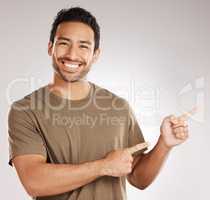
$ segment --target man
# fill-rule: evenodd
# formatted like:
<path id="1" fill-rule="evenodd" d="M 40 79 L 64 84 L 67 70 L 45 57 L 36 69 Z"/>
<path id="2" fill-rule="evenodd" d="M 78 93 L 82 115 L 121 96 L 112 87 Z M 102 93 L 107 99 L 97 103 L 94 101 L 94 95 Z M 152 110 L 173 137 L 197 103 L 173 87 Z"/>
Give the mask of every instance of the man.
<path id="1" fill-rule="evenodd" d="M 155 147 L 148 153 L 143 153 L 149 145 L 145 142 L 140 128 L 130 107 L 126 101 L 109 91 L 86 80 L 86 76 L 92 64 L 97 60 L 99 53 L 100 28 L 94 16 L 83 8 L 75 7 L 68 9 L 63 9 L 58 13 L 52 26 L 48 51 L 51 57 L 54 70 L 53 82 L 33 92 L 22 99 L 13 103 L 9 115 L 9 123 L 10 165 L 14 164 L 19 177 L 25 189 L 34 199 L 63 200 L 82 200 L 86 199 L 107 200 L 119 200 L 126 199 L 126 193 L 125 182 L 126 178 L 134 186 L 140 189 L 144 189 L 151 184 L 159 172 L 168 154 L 173 147 L 184 142 L 188 136 L 188 131 L 186 122 L 187 114 L 180 117 L 170 116 L 165 118 L 162 123 L 160 137 Z"/>

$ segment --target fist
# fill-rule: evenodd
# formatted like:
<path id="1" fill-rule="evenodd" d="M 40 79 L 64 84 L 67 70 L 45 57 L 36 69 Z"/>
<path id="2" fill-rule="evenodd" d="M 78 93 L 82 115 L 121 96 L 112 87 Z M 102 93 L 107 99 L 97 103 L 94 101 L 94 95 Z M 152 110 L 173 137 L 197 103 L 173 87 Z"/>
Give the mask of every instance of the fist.
<path id="1" fill-rule="evenodd" d="M 181 115 L 182 116 L 177 117 L 173 115 L 169 116 L 165 118 L 164 119 L 161 125 L 160 130 L 161 133 L 160 138 L 168 148 L 170 148 L 177 145 L 182 143 L 186 141 L 189 136 L 188 125 L 187 121 L 190 116 L 196 112 L 195 107 L 194 109 Z"/>

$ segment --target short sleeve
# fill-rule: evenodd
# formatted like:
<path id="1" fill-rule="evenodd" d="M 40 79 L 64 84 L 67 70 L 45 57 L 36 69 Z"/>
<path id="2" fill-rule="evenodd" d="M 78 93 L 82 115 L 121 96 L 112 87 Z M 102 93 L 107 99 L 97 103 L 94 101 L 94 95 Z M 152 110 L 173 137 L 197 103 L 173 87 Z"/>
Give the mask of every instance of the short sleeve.
<path id="1" fill-rule="evenodd" d="M 128 147 L 131 147 L 137 144 L 145 142 L 145 140 L 142 132 L 137 120 L 133 111 L 131 107 L 129 105 L 129 131 L 128 135 L 129 133 L 128 140 Z M 142 153 L 148 149 L 149 148 L 145 148 L 143 149 L 138 151 L 133 154 L 134 156 L 138 154 Z"/>
<path id="2" fill-rule="evenodd" d="M 16 106 L 15 107 L 13 103 L 9 112 L 8 120 L 9 148 L 9 165 L 13 166 L 12 165 L 12 160 L 15 156 L 27 154 L 40 154 L 44 156 L 45 158 L 47 155 L 45 145 L 44 146 L 43 140 L 38 130 L 37 129 L 35 124 L 28 110 L 21 109 Z"/>

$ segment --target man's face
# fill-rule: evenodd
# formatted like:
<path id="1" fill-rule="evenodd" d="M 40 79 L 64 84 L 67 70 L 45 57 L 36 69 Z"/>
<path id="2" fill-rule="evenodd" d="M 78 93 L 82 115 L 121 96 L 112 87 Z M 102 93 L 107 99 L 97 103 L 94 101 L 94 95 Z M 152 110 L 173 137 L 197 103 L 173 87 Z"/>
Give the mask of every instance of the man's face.
<path id="1" fill-rule="evenodd" d="M 51 57 L 52 55 L 52 61 L 53 67 L 55 71 L 56 76 L 61 79 L 67 82 L 72 82 L 77 81 L 85 77 L 89 70 L 93 62 L 95 62 L 99 54 L 99 49 L 94 52 L 94 44 L 95 46 L 94 37 L 94 33 L 92 29 L 88 25 L 78 22 L 64 22 L 58 26 L 53 44 L 50 42 L 48 46 L 48 52 Z"/>

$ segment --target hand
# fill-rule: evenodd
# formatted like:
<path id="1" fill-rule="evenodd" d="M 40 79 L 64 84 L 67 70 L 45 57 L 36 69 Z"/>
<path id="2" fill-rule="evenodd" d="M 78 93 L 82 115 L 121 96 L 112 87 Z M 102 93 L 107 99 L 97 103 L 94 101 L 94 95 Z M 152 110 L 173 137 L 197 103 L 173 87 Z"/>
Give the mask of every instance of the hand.
<path id="1" fill-rule="evenodd" d="M 135 145 L 135 146 L 120 150 L 116 150 L 112 151 L 105 157 L 103 165 L 103 175 L 113 176 L 116 177 L 125 176 L 130 173 L 131 173 L 133 160 L 132 154 L 147 147 L 148 147 L 148 143 L 144 142 L 146 143 L 142 143 Z"/>
<path id="2" fill-rule="evenodd" d="M 190 111 L 185 113 L 178 117 L 172 115 L 165 118 L 164 119 L 161 125 L 160 132 L 161 132 L 160 139 L 161 140 L 162 140 L 166 147 L 170 149 L 171 148 L 182 143 L 187 140 L 188 136 L 189 136 L 188 131 L 188 126 L 187 121 L 189 117 L 193 115 L 196 111 L 196 108 L 195 108 Z"/>

